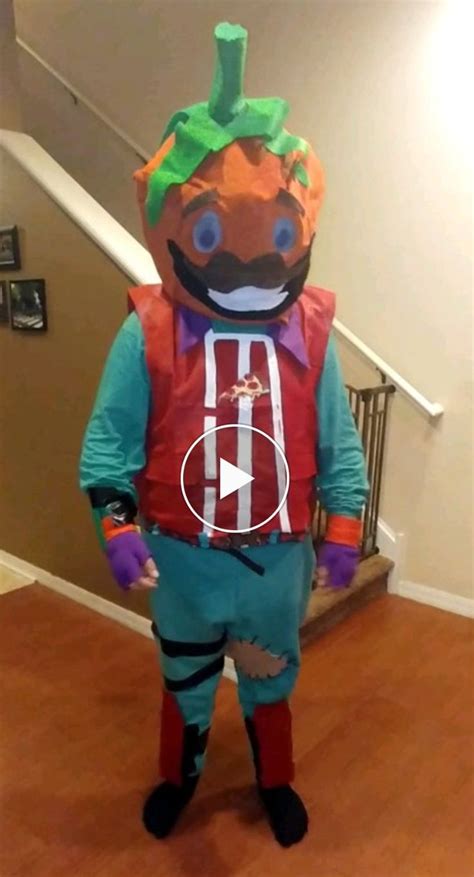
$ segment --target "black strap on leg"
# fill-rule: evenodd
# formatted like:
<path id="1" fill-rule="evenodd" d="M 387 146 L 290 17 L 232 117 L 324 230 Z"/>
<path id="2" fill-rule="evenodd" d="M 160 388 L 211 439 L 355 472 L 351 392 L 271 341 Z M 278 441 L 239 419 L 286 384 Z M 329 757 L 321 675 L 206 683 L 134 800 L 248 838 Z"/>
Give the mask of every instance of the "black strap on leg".
<path id="1" fill-rule="evenodd" d="M 213 661 L 200 668 L 193 673 L 182 679 L 176 680 L 164 676 L 164 681 L 166 689 L 171 692 L 182 692 L 196 687 L 216 674 L 221 673 L 224 667 L 224 654 Z"/>
<path id="2" fill-rule="evenodd" d="M 265 568 L 248 557 L 240 550 L 235 548 L 221 548 L 217 546 L 212 546 L 212 549 L 226 552 L 234 557 L 258 575 L 263 577 L 265 573 Z"/>
<path id="3" fill-rule="evenodd" d="M 222 650 L 226 644 L 227 636 L 226 632 L 217 640 L 205 642 L 171 640 L 162 636 L 155 621 L 153 621 L 151 627 L 153 636 L 159 639 L 161 651 L 168 657 L 172 658 L 181 657 L 196 657 L 213 655 Z"/>

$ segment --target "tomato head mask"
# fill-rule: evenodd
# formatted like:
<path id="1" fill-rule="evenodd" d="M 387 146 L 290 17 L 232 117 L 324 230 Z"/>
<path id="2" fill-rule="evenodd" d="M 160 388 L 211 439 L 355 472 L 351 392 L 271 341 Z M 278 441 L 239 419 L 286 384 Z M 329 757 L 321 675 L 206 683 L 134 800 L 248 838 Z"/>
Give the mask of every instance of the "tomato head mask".
<path id="1" fill-rule="evenodd" d="M 267 321 L 280 317 L 300 295 L 309 269 L 311 247 L 324 190 L 322 167 L 308 143 L 287 133 L 282 124 L 289 107 L 280 98 L 246 99 L 241 92 L 247 32 L 239 26 L 220 24 L 215 30 L 218 54 L 217 69 L 209 101 L 178 112 L 169 122 L 161 148 L 150 162 L 135 174 L 145 236 L 163 283 L 164 292 L 174 304 L 186 306 L 201 313 L 235 321 Z"/>

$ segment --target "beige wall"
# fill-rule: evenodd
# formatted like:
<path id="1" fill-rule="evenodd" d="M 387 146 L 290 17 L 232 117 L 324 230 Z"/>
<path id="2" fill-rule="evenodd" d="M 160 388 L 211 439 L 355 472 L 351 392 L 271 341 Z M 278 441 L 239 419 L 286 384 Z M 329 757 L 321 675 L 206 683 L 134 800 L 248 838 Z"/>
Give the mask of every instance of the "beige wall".
<path id="1" fill-rule="evenodd" d="M 0 148 L 2 186 L 0 225 L 15 223 L 19 226 L 23 267 L 21 271 L 2 272 L 2 279 L 45 278 L 49 327 L 46 334 L 22 333 L 0 324 L 0 548 L 70 581 L 118 602 L 122 599 L 108 572 L 96 538 L 87 501 L 78 490 L 78 461 L 83 433 L 91 408 L 104 358 L 114 335 L 126 313 L 126 291 L 129 281 Z M 145 602 L 133 595 L 124 602 L 131 608 L 143 610 Z"/>
<path id="2" fill-rule="evenodd" d="M 194 2 L 153 0 L 92 3 L 82 0 L 66 4 L 59 0 L 15 0 L 19 34 L 150 152 L 155 148 L 171 111 L 207 96 L 213 63 L 212 26 L 222 18 L 243 22 L 251 31 L 246 90 L 252 95 L 280 93 L 291 102 L 290 128 L 313 141 L 326 167 L 328 195 L 313 259 L 312 279 L 339 292 L 339 317 L 428 397 L 446 406 L 444 421 L 435 427 L 400 397 L 394 403 L 382 515 L 394 529 L 407 532 L 405 578 L 463 595 L 472 594 L 472 390 L 471 193 L 466 59 L 470 59 L 469 28 L 457 6 L 427 2 L 319 2 L 315 0 L 244 0 Z M 26 117 L 33 132 L 126 226 L 139 235 L 130 177 L 135 157 L 32 62 L 22 57 Z M 367 374 L 350 352 L 343 352 L 349 376 Z"/>
<path id="3" fill-rule="evenodd" d="M 17 130 L 21 130 L 21 117 L 17 49 L 15 41 L 15 26 L 13 4 L 13 0 L 0 0 L 0 128 L 5 128 Z"/>

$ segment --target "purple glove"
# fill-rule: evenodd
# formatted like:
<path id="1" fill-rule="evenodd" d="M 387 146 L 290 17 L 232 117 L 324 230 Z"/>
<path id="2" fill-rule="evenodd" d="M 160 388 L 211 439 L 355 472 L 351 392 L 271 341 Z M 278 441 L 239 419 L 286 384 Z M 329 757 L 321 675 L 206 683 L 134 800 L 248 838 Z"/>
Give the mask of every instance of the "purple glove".
<path id="1" fill-rule="evenodd" d="M 127 532 L 117 535 L 106 542 L 106 554 L 112 574 L 120 587 L 125 590 L 129 589 L 131 584 L 142 578 L 149 579 L 154 577 L 144 567 L 146 562 L 151 558 L 151 554 L 145 543 L 138 532 Z"/>
<path id="2" fill-rule="evenodd" d="M 331 542 L 324 542 L 321 547 L 318 556 L 318 565 L 317 582 L 318 586 L 327 586 L 337 588 L 349 586 L 355 574 L 359 560 L 359 551 L 357 548 Z"/>

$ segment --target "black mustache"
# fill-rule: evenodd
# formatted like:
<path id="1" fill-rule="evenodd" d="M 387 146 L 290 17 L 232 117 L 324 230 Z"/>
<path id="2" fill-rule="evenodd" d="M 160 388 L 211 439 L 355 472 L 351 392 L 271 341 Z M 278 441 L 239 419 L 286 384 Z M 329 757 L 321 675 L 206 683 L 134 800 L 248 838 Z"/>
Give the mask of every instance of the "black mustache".
<path id="1" fill-rule="evenodd" d="M 272 252 L 245 262 L 231 252 L 222 251 L 212 256 L 204 268 L 200 268 L 190 261 L 179 249 L 174 241 L 168 239 L 168 248 L 173 260 L 179 254 L 187 268 L 200 281 L 208 288 L 215 289 L 221 292 L 230 292 L 235 289 L 244 286 L 257 286 L 265 289 L 269 289 L 284 285 L 302 272 L 309 263 L 311 244 L 300 259 L 290 267 L 286 265 L 281 254 Z"/>
<path id="2" fill-rule="evenodd" d="M 190 295 L 220 316 L 227 318 L 236 316 L 223 305 L 219 305 L 210 298 L 208 292 L 208 284 L 205 277 L 206 270 L 198 269 L 188 260 L 175 242 L 168 239 L 168 248 L 173 260 L 175 274 L 184 288 Z M 288 308 L 295 301 L 302 291 L 309 270 L 311 247 L 308 247 L 305 255 L 291 269 L 291 280 L 286 279 L 285 288 L 288 294 L 272 311 L 265 311 L 265 319 L 274 318 Z M 241 311 L 238 317 L 250 321 L 262 321 L 262 311 L 249 309 L 244 315 Z M 228 286 L 226 293 L 242 285 L 240 278 L 234 278 Z M 216 285 L 217 289 L 221 290 L 225 284 L 222 276 Z M 297 265 L 301 270 L 299 274 L 295 273 Z M 240 265 L 247 265 L 240 260 L 237 260 Z M 266 284 L 264 288 L 271 288 Z M 288 278 L 288 270 L 285 277 Z M 261 279 L 259 285 L 263 285 Z"/>

